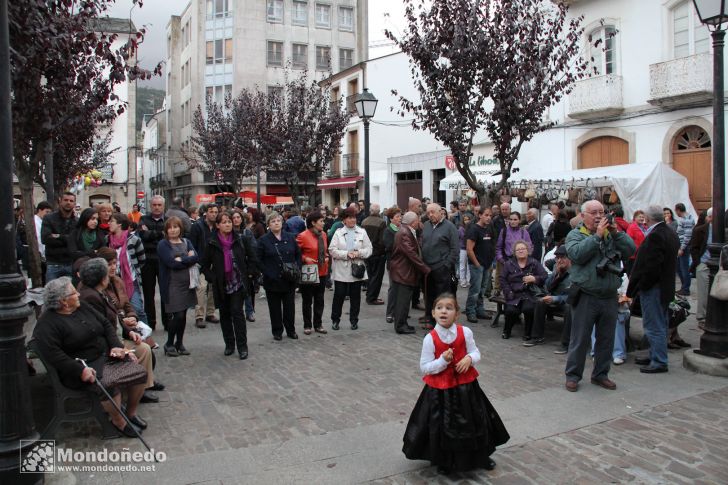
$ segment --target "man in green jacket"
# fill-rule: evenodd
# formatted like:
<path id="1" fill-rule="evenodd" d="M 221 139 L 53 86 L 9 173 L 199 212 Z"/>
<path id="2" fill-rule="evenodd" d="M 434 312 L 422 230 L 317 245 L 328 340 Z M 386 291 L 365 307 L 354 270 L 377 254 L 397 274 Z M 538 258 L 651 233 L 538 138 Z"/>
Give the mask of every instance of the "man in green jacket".
<path id="1" fill-rule="evenodd" d="M 571 392 L 577 391 L 579 382 L 582 378 L 587 353 L 591 345 L 591 334 L 595 326 L 594 365 L 590 382 L 610 390 L 616 389 L 616 384 L 608 378 L 611 361 L 618 307 L 617 290 L 621 284 L 621 261 L 627 260 L 635 251 L 635 245 L 629 236 L 617 230 L 616 225 L 605 216 L 604 208 L 600 202 L 593 200 L 583 204 L 581 210 L 583 222 L 569 233 L 566 239 L 567 254 L 572 263 L 570 272 L 573 292 L 570 292 L 572 327 L 566 366 L 566 389 Z"/>

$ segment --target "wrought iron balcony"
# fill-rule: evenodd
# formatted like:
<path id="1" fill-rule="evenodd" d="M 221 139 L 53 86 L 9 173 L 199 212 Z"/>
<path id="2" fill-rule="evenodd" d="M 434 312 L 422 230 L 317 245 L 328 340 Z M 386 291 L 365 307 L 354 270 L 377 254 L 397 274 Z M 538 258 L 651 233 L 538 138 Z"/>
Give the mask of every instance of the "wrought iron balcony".
<path id="1" fill-rule="evenodd" d="M 350 114 L 357 115 L 358 113 L 355 104 L 354 104 L 358 96 L 358 94 L 353 94 L 355 95 L 350 95 L 346 97 L 346 105 L 347 109 Z"/>
<path id="2" fill-rule="evenodd" d="M 577 119 L 586 119 L 607 117 L 616 115 L 623 112 L 622 77 L 609 74 L 584 79 L 575 83 L 574 88 L 569 97 L 569 107 L 568 116 Z"/>
<path id="3" fill-rule="evenodd" d="M 349 153 L 343 155 L 344 165 L 345 167 L 343 171 L 344 176 L 354 176 L 359 174 L 358 167 L 359 157 L 359 153 Z M 347 175 L 351 173 L 353 175 Z"/>
<path id="4" fill-rule="evenodd" d="M 673 107 L 711 101 L 713 93 L 712 55 L 707 53 L 690 56 L 650 65 L 650 95 L 649 104 L 665 107 Z"/>

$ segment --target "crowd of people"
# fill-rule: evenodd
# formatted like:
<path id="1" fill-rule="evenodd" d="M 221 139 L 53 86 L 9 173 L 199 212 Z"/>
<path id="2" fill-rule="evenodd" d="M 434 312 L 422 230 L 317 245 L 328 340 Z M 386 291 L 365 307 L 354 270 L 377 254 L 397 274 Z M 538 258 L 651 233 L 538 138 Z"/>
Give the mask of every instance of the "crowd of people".
<path id="1" fill-rule="evenodd" d="M 538 209 L 531 208 L 522 215 L 506 203 L 485 208 L 466 200 L 456 201 L 449 212 L 437 204 L 410 198 L 407 206 L 384 209 L 374 202 L 366 212 L 362 201 L 353 201 L 345 207 L 322 207 L 284 210 L 224 207 L 213 203 L 187 209 L 179 198 L 168 207 L 160 195 L 151 198 L 149 212 L 143 215 L 136 204 L 127 215 L 117 206 L 102 204 L 76 213 L 75 195 L 66 192 L 54 212 L 49 202 L 38 203 L 35 220 L 46 285 L 46 307 L 34 331 L 41 349 L 70 386 L 101 379 L 113 388 L 129 388 L 127 408 L 138 430 L 147 425 L 136 413 L 138 403 L 159 400 L 151 391 L 165 388 L 154 379 L 155 349 L 154 333 L 160 320 L 167 335 L 161 349 L 167 357 L 190 356 L 184 337 L 189 312 L 194 312 L 195 327 L 220 324 L 225 357 L 236 352 L 242 361 L 248 358 L 247 324 L 255 321 L 256 300 L 266 299 L 273 340 L 297 339 L 296 292 L 300 293 L 304 335 L 340 330 L 346 301 L 350 330 L 357 331 L 362 300 L 368 305 L 382 306 L 382 316 L 398 335 L 417 332 L 408 320 L 413 309 L 425 311 L 418 324 L 428 332 L 438 329 L 436 302 L 444 294 L 457 295 L 458 286 L 467 289 L 463 316 L 470 324 L 494 318 L 485 306 L 489 300 L 502 305 L 505 320 L 501 337 L 508 340 L 522 320 L 521 337 L 525 348 L 545 343 L 545 323 L 556 314 L 564 318 L 564 327 L 555 353 L 566 354 L 566 390 L 577 391 L 588 353 L 595 358 L 590 382 L 610 390 L 617 386 L 609 377 L 610 366 L 626 362 L 626 330 L 634 299 L 639 298 L 650 354 L 640 370 L 648 374 L 668 371 L 667 349 L 689 346 L 668 323 L 668 305 L 675 297 L 675 276 L 680 277 L 679 297 L 689 296 L 691 275 L 697 277 L 697 323 L 704 322 L 708 290 L 707 245 L 712 233 L 710 209 L 696 222 L 681 202 L 673 209 L 649 206 L 635 213 L 628 224 L 619 205 L 607 211 L 598 200 L 586 201 L 576 212 L 554 202 L 540 219 Z M 326 289 L 334 292 L 327 325 L 324 318 Z M 126 435 L 130 431 L 108 405 L 113 423 Z M 384 274 L 390 279 L 386 302 L 381 293 Z M 75 357 L 87 358 L 93 370 L 79 367 Z M 78 321 L 82 320 L 90 325 L 86 336 Z M 154 298 L 159 291 L 159 313 Z"/>

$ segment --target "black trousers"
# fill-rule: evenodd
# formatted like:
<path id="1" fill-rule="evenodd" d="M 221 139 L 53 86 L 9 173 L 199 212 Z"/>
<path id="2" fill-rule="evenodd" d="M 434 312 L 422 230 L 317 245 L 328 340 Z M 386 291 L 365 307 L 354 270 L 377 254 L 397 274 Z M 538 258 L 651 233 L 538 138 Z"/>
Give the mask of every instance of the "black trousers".
<path id="1" fill-rule="evenodd" d="M 295 287 L 285 292 L 266 290 L 266 298 L 268 303 L 272 332 L 273 336 L 279 336 L 283 334 L 284 328 L 288 336 L 294 334 L 295 330 L 294 322 L 295 318 Z"/>
<path id="2" fill-rule="evenodd" d="M 386 258 L 383 254 L 379 256 L 372 256 L 364 261 L 366 262 L 368 277 L 368 283 L 366 297 L 367 302 L 371 303 L 378 299 L 382 284 L 386 262 Z"/>
<path id="3" fill-rule="evenodd" d="M 348 282 L 334 281 L 334 296 L 332 305 L 331 318 L 332 322 L 340 322 L 342 313 L 343 304 L 346 296 L 350 296 L 350 323 L 358 323 L 359 317 L 361 298 L 361 281 L 353 282 Z"/>
<path id="4" fill-rule="evenodd" d="M 226 348 L 234 348 L 237 346 L 238 352 L 247 351 L 247 331 L 246 322 L 243 310 L 245 298 L 242 289 L 230 294 L 225 294 L 219 308 L 220 316 L 220 326 Z"/>
<path id="5" fill-rule="evenodd" d="M 535 302 L 534 308 L 532 333 L 528 331 L 531 329 L 526 329 L 525 335 L 531 335 L 534 339 L 543 338 L 546 317 L 550 309 L 556 309 L 565 311 L 564 319 L 566 325 L 568 306 L 564 303 L 557 303 L 547 304 L 540 300 Z M 568 336 L 567 338 L 567 346 L 568 344 Z"/>
<path id="6" fill-rule="evenodd" d="M 432 313 L 434 300 L 440 295 L 444 293 L 452 293 L 452 272 L 450 268 L 446 267 L 441 267 L 432 271 L 426 276 L 425 305 L 425 315 L 428 319 L 433 320 Z"/>
<path id="7" fill-rule="evenodd" d="M 148 320 L 147 324 L 154 330 L 156 327 L 156 311 L 155 300 L 156 286 L 159 281 L 159 263 L 157 259 L 152 260 L 148 259 L 141 270 L 142 282 L 142 288 L 144 300 L 144 309 Z M 166 317 L 165 306 L 161 301 L 161 313 L 163 320 L 163 325 Z M 160 286 L 161 289 L 161 281 Z"/>
<path id="8" fill-rule="evenodd" d="M 408 327 L 407 318 L 409 313 L 411 296 L 416 287 L 406 285 L 394 282 L 392 282 L 392 286 L 395 300 L 393 313 L 394 319 L 394 327 L 395 331 L 402 331 Z"/>
<path id="9" fill-rule="evenodd" d="M 524 337 L 531 337 L 531 331 L 533 323 L 535 303 L 529 300 L 520 300 L 517 305 L 506 304 L 504 309 L 505 317 L 505 324 L 503 333 L 508 336 L 510 336 L 513 327 L 518 320 L 520 314 L 523 313 L 524 317 Z"/>
<path id="10" fill-rule="evenodd" d="M 322 319 L 324 308 L 324 296 L 328 278 L 328 274 L 327 276 L 320 277 L 320 283 L 312 285 L 300 285 L 300 291 L 302 298 L 302 309 L 304 325 L 304 329 L 313 327 L 317 328 L 322 327 Z"/>

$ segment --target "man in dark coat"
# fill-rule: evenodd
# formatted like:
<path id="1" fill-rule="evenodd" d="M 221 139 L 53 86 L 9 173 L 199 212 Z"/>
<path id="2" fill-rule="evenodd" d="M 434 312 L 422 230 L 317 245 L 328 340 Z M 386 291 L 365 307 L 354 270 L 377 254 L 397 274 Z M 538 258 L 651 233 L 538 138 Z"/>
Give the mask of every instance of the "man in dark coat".
<path id="1" fill-rule="evenodd" d="M 430 268 L 423 262 L 419 245 L 416 236 L 416 231 L 422 224 L 416 212 L 409 211 L 403 216 L 400 230 L 396 233 L 390 263 L 390 273 L 395 290 L 394 322 L 395 330 L 398 334 L 415 333 L 415 328 L 407 324 L 408 311 L 412 293 L 417 287 L 422 276 L 430 273 Z"/>
<path id="2" fill-rule="evenodd" d="M 219 210 L 218 206 L 213 203 L 200 210 L 200 217 L 196 223 L 192 224 L 189 237 L 200 259 L 202 259 L 207 248 L 208 243 L 212 236 L 215 226 Z M 219 323 L 219 319 L 215 317 L 215 304 L 213 292 L 208 286 L 207 275 L 201 272 L 198 285 L 196 289 L 197 299 L 197 304 L 195 308 L 195 326 L 199 328 L 206 328 L 206 322 L 215 323 Z"/>
<path id="3" fill-rule="evenodd" d="M 541 261 L 543 251 L 544 235 L 542 227 L 538 220 L 538 209 L 532 208 L 526 212 L 527 228 L 533 247 L 531 256 L 538 261 Z"/>
<path id="4" fill-rule="evenodd" d="M 165 200 L 161 195 L 154 195 L 151 200 L 151 212 L 142 216 L 139 225 L 138 233 L 143 243 L 146 258 L 146 262 L 141 271 L 144 302 L 144 310 L 148 320 L 147 324 L 154 330 L 156 326 L 155 288 L 158 282 L 161 284 L 159 273 L 159 260 L 157 254 L 157 245 L 164 237 L 165 216 L 164 218 Z M 161 302 L 161 312 L 163 324 L 166 330 L 167 315 L 164 302 Z"/>
<path id="5" fill-rule="evenodd" d="M 367 232 L 373 247 L 372 255 L 366 259 L 367 272 L 369 279 L 367 286 L 366 302 L 371 305 L 383 305 L 384 301 L 379 298 L 385 267 L 385 250 L 383 237 L 387 226 L 380 213 L 380 206 L 376 203 L 371 203 L 369 214 L 363 221 L 361 227 Z"/>
<path id="6" fill-rule="evenodd" d="M 638 251 L 626 295 L 632 299 L 639 293 L 643 317 L 644 332 L 650 344 L 650 357 L 645 359 L 637 359 L 636 363 L 644 365 L 639 371 L 643 373 L 662 373 L 668 371 L 667 337 L 668 325 L 668 305 L 673 300 L 675 292 L 675 273 L 680 242 L 676 233 L 664 223 L 663 209 L 659 206 L 649 206 L 645 212 L 646 221 L 648 228 L 646 236 Z"/>

